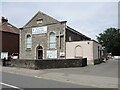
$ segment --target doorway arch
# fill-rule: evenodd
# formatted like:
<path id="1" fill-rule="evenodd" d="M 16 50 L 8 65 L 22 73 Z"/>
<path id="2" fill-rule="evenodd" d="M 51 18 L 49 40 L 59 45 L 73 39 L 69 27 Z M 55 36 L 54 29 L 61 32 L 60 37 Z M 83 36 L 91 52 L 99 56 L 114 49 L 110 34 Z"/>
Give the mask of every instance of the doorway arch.
<path id="1" fill-rule="evenodd" d="M 37 59 L 43 59 L 43 50 L 42 46 L 38 46 L 36 52 L 37 50 Z"/>

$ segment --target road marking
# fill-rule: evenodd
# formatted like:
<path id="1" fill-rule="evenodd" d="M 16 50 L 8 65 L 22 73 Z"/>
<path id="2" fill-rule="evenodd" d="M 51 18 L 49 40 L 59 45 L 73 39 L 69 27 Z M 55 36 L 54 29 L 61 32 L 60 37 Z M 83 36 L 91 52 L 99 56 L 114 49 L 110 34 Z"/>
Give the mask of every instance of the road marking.
<path id="1" fill-rule="evenodd" d="M 0 82 L 1 85 L 3 85 L 13 88 L 21 90 L 25 90 L 18 87 L 8 84 Z"/>

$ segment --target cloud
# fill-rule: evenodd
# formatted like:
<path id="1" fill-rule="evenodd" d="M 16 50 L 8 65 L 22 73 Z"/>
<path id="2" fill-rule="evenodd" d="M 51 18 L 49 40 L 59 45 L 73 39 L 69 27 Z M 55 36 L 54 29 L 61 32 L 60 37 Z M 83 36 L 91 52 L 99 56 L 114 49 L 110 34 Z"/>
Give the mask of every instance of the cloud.
<path id="1" fill-rule="evenodd" d="M 0 16 L 2 16 L 2 3 L 0 1 Z"/>
<path id="2" fill-rule="evenodd" d="M 3 3 L 3 15 L 7 17 L 10 21 L 10 22 L 18 27 L 21 27 L 27 23 L 38 11 L 42 11 L 42 12 L 47 14 L 61 21 L 66 20 L 68 25 L 73 28 L 88 36 L 89 36 L 94 39 L 96 38 L 95 36 L 102 32 L 107 28 L 112 27 L 117 27 L 118 25 L 118 21 L 117 23 L 118 18 L 118 14 L 117 10 L 118 8 L 117 3 L 113 2 L 71 2 L 55 3 L 43 2 L 45 3 L 40 2 L 32 3 L 34 2 L 28 3 L 23 2 L 15 3 L 10 2 L 12 3 L 5 2 L 7 3 Z"/>

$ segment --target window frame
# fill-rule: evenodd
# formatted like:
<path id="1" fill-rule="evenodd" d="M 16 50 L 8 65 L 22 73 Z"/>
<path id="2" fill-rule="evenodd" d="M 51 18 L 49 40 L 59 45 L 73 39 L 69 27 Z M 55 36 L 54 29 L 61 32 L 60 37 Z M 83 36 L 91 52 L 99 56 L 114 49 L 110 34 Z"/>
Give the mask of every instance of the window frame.
<path id="1" fill-rule="evenodd" d="M 49 49 L 56 49 L 56 36 L 55 32 L 50 32 L 49 35 Z M 51 41 L 51 33 L 55 34 L 54 35 L 54 40 Z M 51 47 L 52 44 L 53 47 Z M 53 39 L 53 36 L 52 37 Z"/>
<path id="2" fill-rule="evenodd" d="M 27 34 L 25 38 L 26 38 L 26 42 L 25 40 L 26 44 L 25 43 L 26 50 L 31 50 L 32 49 L 32 35 L 31 34 Z M 27 44 L 28 44 L 28 40 L 27 42 L 28 36 L 30 36 L 31 38 L 31 42 L 29 43 L 30 47 L 30 49 Z"/>
<path id="3" fill-rule="evenodd" d="M 69 36 L 68 39 L 69 42 L 73 41 L 72 40 L 72 36 Z"/>

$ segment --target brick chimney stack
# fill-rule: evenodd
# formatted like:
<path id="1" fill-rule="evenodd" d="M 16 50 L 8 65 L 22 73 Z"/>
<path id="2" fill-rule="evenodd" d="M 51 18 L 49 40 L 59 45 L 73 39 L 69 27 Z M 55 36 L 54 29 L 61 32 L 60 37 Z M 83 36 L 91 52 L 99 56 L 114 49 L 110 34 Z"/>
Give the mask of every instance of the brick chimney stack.
<path id="1" fill-rule="evenodd" d="M 7 22 L 8 22 L 8 19 L 6 17 L 2 17 L 2 23 Z"/>

